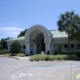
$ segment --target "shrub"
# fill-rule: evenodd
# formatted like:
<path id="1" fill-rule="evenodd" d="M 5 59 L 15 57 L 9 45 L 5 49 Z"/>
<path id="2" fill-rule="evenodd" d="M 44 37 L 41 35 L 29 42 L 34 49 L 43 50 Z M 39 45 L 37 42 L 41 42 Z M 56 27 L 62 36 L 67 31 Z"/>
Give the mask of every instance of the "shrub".
<path id="1" fill-rule="evenodd" d="M 34 60 L 33 57 L 29 57 L 31 58 L 28 60 L 33 61 Z"/>
<path id="2" fill-rule="evenodd" d="M 77 58 L 77 56 L 75 55 L 68 55 L 67 59 L 70 60 L 76 60 Z"/>
<path id="3" fill-rule="evenodd" d="M 48 50 L 47 53 L 47 55 L 50 55 L 50 50 Z"/>
<path id="4" fill-rule="evenodd" d="M 14 41 L 11 45 L 11 51 L 9 52 L 15 53 L 19 53 L 20 51 L 20 43 L 18 41 Z"/>
<path id="5" fill-rule="evenodd" d="M 56 60 L 76 60 L 77 59 L 76 55 L 48 55 L 44 54 L 44 55 L 41 54 L 37 54 L 29 57 L 31 58 L 28 60 L 32 61 L 36 61 L 43 60 L 48 61 L 51 60 L 49 61 Z"/>
<path id="6" fill-rule="evenodd" d="M 20 53 L 16 54 L 16 56 L 24 57 L 26 55 L 23 53 Z"/>
<path id="7" fill-rule="evenodd" d="M 77 57 L 80 58 L 80 50 L 76 50 L 75 52 Z"/>
<path id="8" fill-rule="evenodd" d="M 9 53 L 8 50 L 0 50 L 0 54 Z"/>
<path id="9" fill-rule="evenodd" d="M 60 55 L 55 55 L 54 58 L 54 60 L 62 60 L 62 56 Z"/>
<path id="10" fill-rule="evenodd" d="M 47 61 L 50 60 L 50 56 L 45 56 L 45 60 Z"/>
<path id="11" fill-rule="evenodd" d="M 5 56 L 11 56 L 11 53 L 4 53 Z"/>

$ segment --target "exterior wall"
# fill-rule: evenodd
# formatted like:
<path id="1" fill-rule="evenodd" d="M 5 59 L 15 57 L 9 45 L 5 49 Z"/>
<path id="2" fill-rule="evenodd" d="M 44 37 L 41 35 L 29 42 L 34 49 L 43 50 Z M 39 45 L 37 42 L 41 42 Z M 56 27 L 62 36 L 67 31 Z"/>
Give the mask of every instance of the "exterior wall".
<path id="1" fill-rule="evenodd" d="M 25 44 L 24 40 L 16 40 L 20 43 L 21 47 L 21 51 L 26 52 L 26 48 L 24 49 L 23 47 Z M 9 48 L 14 41 L 8 41 L 7 44 L 7 45 Z M 7 50 L 10 51 L 10 49 Z"/>
<path id="2" fill-rule="evenodd" d="M 58 46 L 62 46 L 61 51 L 67 51 L 68 48 L 64 48 L 64 44 L 68 44 L 68 39 L 66 38 L 55 38 L 51 40 L 52 45 L 53 43 L 54 49 L 53 47 L 54 51 L 58 51 Z M 72 48 L 70 47 L 71 52 L 72 51 L 77 49 L 77 42 L 75 41 L 70 41 L 70 44 L 74 44 L 74 48 Z"/>
<path id="3" fill-rule="evenodd" d="M 55 44 L 67 44 L 68 43 L 68 39 L 66 38 L 54 38 L 53 40 L 52 38 L 52 43 Z M 75 41 L 70 41 L 71 44 L 77 44 L 77 42 Z"/>
<path id="4" fill-rule="evenodd" d="M 64 48 L 64 44 L 55 44 L 54 47 L 54 51 L 58 51 L 58 46 L 62 46 L 61 51 L 66 52 L 67 52 L 67 49 L 69 48 Z M 72 49 L 70 45 L 70 49 L 72 51 L 77 50 L 77 44 L 74 44 L 74 49 L 73 47 Z"/>
<path id="5" fill-rule="evenodd" d="M 64 48 L 64 44 L 67 44 L 68 42 L 67 38 L 57 38 L 55 39 L 51 39 L 50 48 L 51 53 L 54 54 L 55 51 L 58 51 L 58 46 L 62 46 L 61 51 L 67 51 L 68 48 Z M 21 50 L 24 52 L 26 52 L 26 45 L 24 41 L 25 40 L 21 40 L 19 41 L 21 46 Z M 71 44 L 74 44 L 74 48 L 72 48 L 70 47 L 71 52 L 72 51 L 77 50 L 77 42 L 75 41 L 70 41 Z M 11 41 L 7 42 L 8 47 L 12 46 L 10 45 L 15 41 Z M 30 50 L 31 52 L 35 52 L 33 48 L 34 45 L 31 46 L 30 44 Z M 25 50 L 23 47 L 25 44 Z M 46 46 L 45 45 L 45 47 L 46 47 Z M 10 48 L 9 49 L 10 51 Z"/>

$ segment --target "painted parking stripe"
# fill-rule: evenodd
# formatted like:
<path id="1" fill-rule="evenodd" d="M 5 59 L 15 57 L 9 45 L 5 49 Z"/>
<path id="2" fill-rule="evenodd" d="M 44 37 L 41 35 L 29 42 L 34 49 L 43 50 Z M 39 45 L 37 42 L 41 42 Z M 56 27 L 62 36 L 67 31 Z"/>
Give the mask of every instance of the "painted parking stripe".
<path id="1" fill-rule="evenodd" d="M 44 69 L 49 68 L 72 68 L 70 67 L 74 68 L 78 68 L 79 67 L 80 69 L 80 65 L 71 65 L 73 66 L 69 65 L 67 66 L 44 66 L 38 67 L 40 66 L 35 66 L 29 67 L 31 66 L 27 67 L 25 67 L 27 66 L 20 68 L 25 70 L 26 69 L 42 69 L 46 68 Z"/>

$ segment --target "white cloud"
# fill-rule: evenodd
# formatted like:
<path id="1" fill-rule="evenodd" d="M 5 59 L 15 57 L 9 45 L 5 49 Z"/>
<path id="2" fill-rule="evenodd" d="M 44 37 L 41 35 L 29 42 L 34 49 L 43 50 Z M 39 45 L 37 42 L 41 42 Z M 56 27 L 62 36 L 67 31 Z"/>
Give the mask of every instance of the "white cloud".
<path id="1" fill-rule="evenodd" d="M 8 36 L 8 37 L 17 37 L 20 32 L 23 31 L 24 29 L 20 27 L 0 27 L 0 32 L 3 33 L 5 36 Z M 6 35 L 5 35 L 6 34 Z"/>
<path id="2" fill-rule="evenodd" d="M 1 27 L 0 30 L 3 31 L 20 31 L 25 30 L 23 28 L 15 27 Z"/>
<path id="3" fill-rule="evenodd" d="M 21 26 L 21 24 L 13 22 L 9 22 L 12 24 L 11 25 L 17 26 Z"/>
<path id="4" fill-rule="evenodd" d="M 16 35 L 17 37 L 20 32 L 18 31 L 14 32 L 8 32 L 7 31 L 8 35 L 16 37 Z"/>

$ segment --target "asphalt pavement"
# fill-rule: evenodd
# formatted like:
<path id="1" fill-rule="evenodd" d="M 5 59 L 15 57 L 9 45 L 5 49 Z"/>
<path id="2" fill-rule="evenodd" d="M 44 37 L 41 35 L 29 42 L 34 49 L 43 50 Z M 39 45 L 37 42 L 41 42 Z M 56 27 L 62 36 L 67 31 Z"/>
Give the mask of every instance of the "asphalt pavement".
<path id="1" fill-rule="evenodd" d="M 0 80 L 80 80 L 80 61 L 34 61 L 32 62 L 27 59 L 28 60 L 18 60 L 13 58 L 5 57 L 0 57 Z"/>

